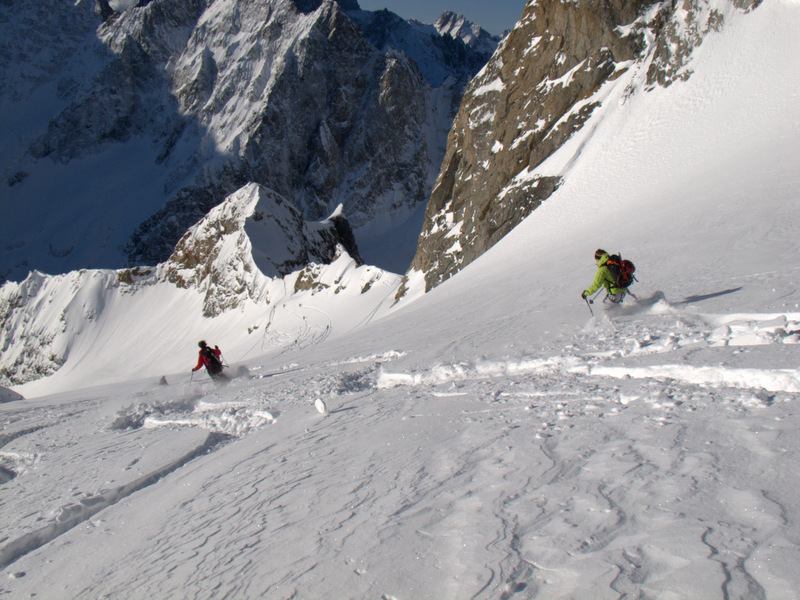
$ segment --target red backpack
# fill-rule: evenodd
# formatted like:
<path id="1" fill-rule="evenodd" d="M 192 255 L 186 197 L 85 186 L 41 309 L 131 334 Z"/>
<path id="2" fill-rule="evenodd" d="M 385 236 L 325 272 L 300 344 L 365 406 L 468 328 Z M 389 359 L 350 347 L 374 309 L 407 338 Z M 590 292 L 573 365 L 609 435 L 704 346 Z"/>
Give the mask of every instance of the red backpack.
<path id="1" fill-rule="evenodd" d="M 619 254 L 612 254 L 605 264 L 614 279 L 614 286 L 618 288 L 627 288 L 636 280 L 634 276 L 635 268 L 634 264 L 630 260 L 622 259 Z"/>

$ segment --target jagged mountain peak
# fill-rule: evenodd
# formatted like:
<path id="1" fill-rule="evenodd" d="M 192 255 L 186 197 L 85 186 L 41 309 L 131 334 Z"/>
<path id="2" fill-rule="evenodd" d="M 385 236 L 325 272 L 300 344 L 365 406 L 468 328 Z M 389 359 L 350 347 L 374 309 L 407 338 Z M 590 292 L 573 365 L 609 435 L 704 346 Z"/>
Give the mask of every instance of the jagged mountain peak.
<path id="1" fill-rule="evenodd" d="M 472 33 L 472 24 L 468 23 L 465 17 L 461 14 L 450 11 L 445 11 L 437 20 L 434 25 L 441 33 L 450 33 L 457 37 L 458 33 L 465 27 L 469 29 Z"/>
<path id="2" fill-rule="evenodd" d="M 264 286 L 264 278 L 281 278 L 300 270 L 310 263 L 329 264 L 344 250 L 360 265 L 361 260 L 348 223 L 339 207 L 333 215 L 321 222 L 307 222 L 289 200 L 274 191 L 251 182 L 233 194 L 213 209 L 183 236 L 165 265 L 165 278 L 180 288 L 195 287 L 204 294 L 204 316 L 214 316 L 238 306 L 247 299 L 259 298 L 258 289 Z"/>
<path id="3" fill-rule="evenodd" d="M 449 78 L 459 80 L 467 73 L 471 73 L 470 78 L 484 65 L 496 48 L 499 40 L 482 30 L 479 38 L 467 26 L 465 30 L 467 34 L 463 35 L 455 29 L 440 30 L 434 25 L 427 25 L 413 20 L 407 21 L 386 9 L 374 12 L 360 11 L 347 13 L 361 27 L 367 39 L 378 49 L 385 51 L 397 49 L 409 56 L 416 64 L 427 81 L 436 88 Z"/>
<path id="4" fill-rule="evenodd" d="M 443 35 L 449 35 L 454 38 L 463 40 L 467 44 L 473 47 L 487 44 L 490 40 L 494 42 L 495 46 L 499 39 L 482 29 L 481 25 L 474 24 L 469 21 L 461 14 L 450 11 L 446 11 L 435 22 L 434 27 Z"/>

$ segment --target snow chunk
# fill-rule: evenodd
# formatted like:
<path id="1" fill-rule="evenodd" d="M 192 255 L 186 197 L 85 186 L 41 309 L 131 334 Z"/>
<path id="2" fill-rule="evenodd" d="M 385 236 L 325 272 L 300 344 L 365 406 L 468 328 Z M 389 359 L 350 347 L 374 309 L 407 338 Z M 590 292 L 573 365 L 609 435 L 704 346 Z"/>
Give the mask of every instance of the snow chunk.
<path id="1" fill-rule="evenodd" d="M 506 87 L 501 78 L 497 77 L 497 78 L 490 82 L 479 87 L 473 92 L 473 96 L 479 96 L 487 94 L 491 92 L 500 92 Z"/>
<path id="2" fill-rule="evenodd" d="M 680 365 L 657 365 L 649 367 L 608 367 L 600 366 L 591 368 L 590 374 L 619 378 L 635 378 L 674 379 L 694 384 L 742 388 L 760 388 L 770 391 L 796 393 L 800 392 L 800 369 L 768 369 L 712 367 Z"/>

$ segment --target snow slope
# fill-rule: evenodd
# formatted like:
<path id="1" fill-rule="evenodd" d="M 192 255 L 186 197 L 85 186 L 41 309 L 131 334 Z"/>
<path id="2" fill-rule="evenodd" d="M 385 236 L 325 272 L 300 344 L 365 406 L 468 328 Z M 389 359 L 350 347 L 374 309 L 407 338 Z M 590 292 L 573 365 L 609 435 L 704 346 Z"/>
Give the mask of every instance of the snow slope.
<path id="1" fill-rule="evenodd" d="M 695 53 L 690 80 L 642 94 L 638 72 L 619 79 L 583 133 L 539 169 L 568 176 L 549 200 L 487 254 L 431 292 L 360 328 L 311 345 L 268 354 L 226 353 L 233 370 L 248 369 L 223 388 L 184 373 L 167 376 L 167 387 L 123 373 L 104 387 L 76 389 L 0 404 L 0 498 L 0 590 L 9 597 L 332 598 L 796 598 L 800 595 L 799 402 L 800 266 L 798 259 L 800 116 L 800 3 L 772 0 L 746 15 L 727 13 L 724 31 L 709 35 Z M 593 318 L 578 295 L 595 274 L 591 258 L 597 246 L 621 251 L 637 262 L 639 302 L 605 311 L 595 302 Z"/>
<path id="2" fill-rule="evenodd" d="M 248 184 L 211 210 L 182 237 L 169 260 L 152 268 L 76 271 L 54 277 L 35 272 L 20 284 L 10 282 L 0 288 L 0 383 L 24 385 L 25 395 L 37 395 L 120 380 L 133 374 L 137 377 L 159 377 L 189 365 L 198 337 L 224 337 L 227 352 L 241 360 L 250 354 L 316 343 L 337 332 L 347 331 L 371 319 L 382 304 L 389 305 L 400 277 L 361 263 L 348 225 L 340 209 L 323 222 L 306 222 L 286 198 L 258 184 Z"/>

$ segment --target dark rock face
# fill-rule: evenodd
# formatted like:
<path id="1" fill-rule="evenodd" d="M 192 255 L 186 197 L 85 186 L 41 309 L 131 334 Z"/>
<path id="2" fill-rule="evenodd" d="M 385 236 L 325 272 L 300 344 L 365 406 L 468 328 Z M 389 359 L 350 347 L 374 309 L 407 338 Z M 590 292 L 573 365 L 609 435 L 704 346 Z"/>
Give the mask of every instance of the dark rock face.
<path id="1" fill-rule="evenodd" d="M 535 170 L 585 124 L 600 103 L 592 99 L 599 90 L 633 66 L 648 65 L 647 84 L 664 86 L 692 75 L 684 67 L 693 50 L 708 32 L 720 29 L 723 17 L 704 0 L 682 0 L 659 7 L 651 0 L 572 1 L 546 0 L 529 2 L 519 24 L 509 34 L 484 70 L 470 83 L 450 133 L 445 157 L 426 211 L 425 221 L 411 270 L 424 273 L 426 290 L 438 285 L 485 252 L 549 197 L 562 182 L 559 174 L 538 174 Z"/>

